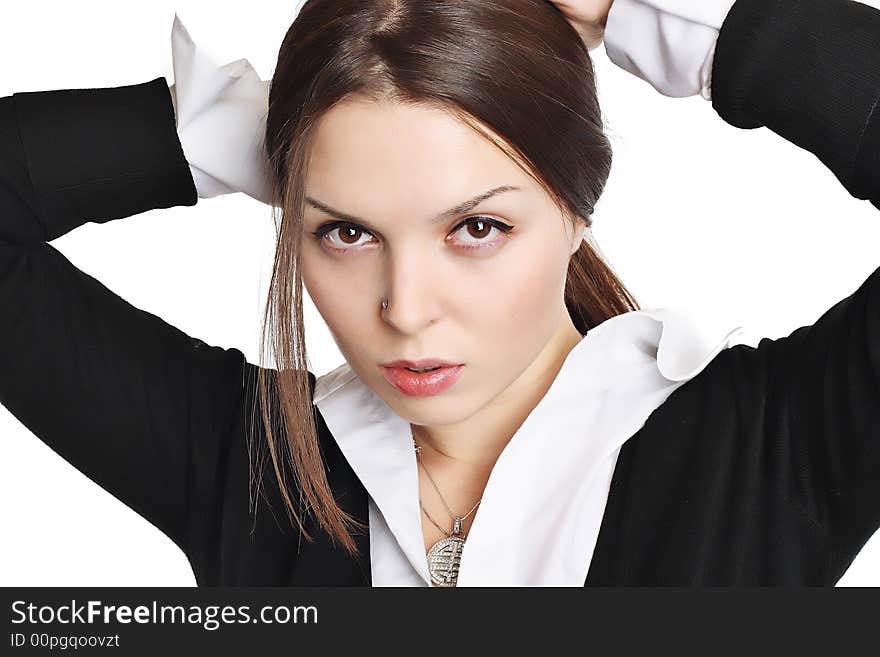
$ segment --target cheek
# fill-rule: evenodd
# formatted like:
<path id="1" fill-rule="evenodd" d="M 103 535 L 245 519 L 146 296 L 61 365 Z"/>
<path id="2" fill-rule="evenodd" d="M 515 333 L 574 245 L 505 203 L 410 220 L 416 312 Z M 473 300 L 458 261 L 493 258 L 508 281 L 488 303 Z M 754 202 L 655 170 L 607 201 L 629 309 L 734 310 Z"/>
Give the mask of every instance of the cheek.
<path id="1" fill-rule="evenodd" d="M 351 342 L 351 336 L 362 330 L 365 324 L 363 313 L 368 312 L 370 290 L 357 288 L 360 277 L 353 276 L 342 268 L 324 265 L 315 258 L 304 257 L 302 264 L 303 286 L 339 346 Z"/>
<path id="2" fill-rule="evenodd" d="M 487 328 L 497 335 L 524 336 L 528 334 L 546 336 L 549 327 L 556 325 L 565 282 L 567 263 L 565 252 L 559 248 L 558 241 L 522 250 L 511 257 L 493 278 L 490 288 L 479 285 L 470 286 L 471 307 L 477 309 Z"/>

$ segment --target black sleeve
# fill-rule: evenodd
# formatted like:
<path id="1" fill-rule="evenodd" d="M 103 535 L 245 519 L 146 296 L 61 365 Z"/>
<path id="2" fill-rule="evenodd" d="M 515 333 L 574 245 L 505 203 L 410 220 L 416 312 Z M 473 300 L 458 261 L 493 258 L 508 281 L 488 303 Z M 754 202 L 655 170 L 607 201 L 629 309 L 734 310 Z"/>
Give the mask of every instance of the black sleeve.
<path id="1" fill-rule="evenodd" d="M 824 313 L 813 325 L 799 328 L 785 338 L 761 340 L 751 361 L 768 371 L 769 391 L 763 407 L 766 442 L 760 467 L 777 479 L 784 496 L 823 527 L 827 537 L 827 583 L 836 582 L 880 524 L 880 268 L 851 294 Z M 849 0 L 737 0 L 724 21 L 717 42 L 712 77 L 712 105 L 725 121 L 740 128 L 766 127 L 814 155 L 830 169 L 852 196 L 880 205 L 880 10 Z"/>
<path id="2" fill-rule="evenodd" d="M 196 190 L 176 132 L 175 116 L 167 83 L 162 76 L 148 82 L 111 88 L 71 89 L 16 93 L 0 100 L 0 402 L 35 435 L 83 473 L 151 522 L 188 554 L 190 518 L 202 498 L 210 494 L 212 466 L 216 459 L 215 432 L 235 395 L 245 362 L 240 350 L 213 347 L 187 335 L 156 316 L 133 306 L 75 266 L 48 242 L 88 221 L 101 223 L 154 209 L 197 203 Z"/>

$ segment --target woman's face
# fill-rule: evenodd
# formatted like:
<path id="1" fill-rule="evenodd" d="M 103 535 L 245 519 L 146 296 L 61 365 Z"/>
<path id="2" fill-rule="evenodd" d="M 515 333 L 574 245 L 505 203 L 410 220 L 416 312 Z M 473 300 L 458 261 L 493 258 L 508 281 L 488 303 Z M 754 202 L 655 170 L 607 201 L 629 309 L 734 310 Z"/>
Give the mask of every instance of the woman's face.
<path id="1" fill-rule="evenodd" d="M 452 115 L 439 109 L 351 98 L 326 113 L 320 122 L 307 172 L 302 260 L 304 285 L 350 366 L 398 415 L 418 425 L 441 425 L 463 421 L 491 402 L 502 403 L 512 384 L 538 378 L 576 333 L 563 303 L 568 262 L 583 237 L 561 214 L 543 189 L 492 143 Z M 398 359 L 417 360 L 433 358 L 465 364 L 454 386 L 426 397 L 404 393 L 386 380 L 381 364 Z M 494 194 L 472 207 L 462 205 L 493 190 Z M 388 298 L 388 310 L 382 310 L 381 299 Z"/>

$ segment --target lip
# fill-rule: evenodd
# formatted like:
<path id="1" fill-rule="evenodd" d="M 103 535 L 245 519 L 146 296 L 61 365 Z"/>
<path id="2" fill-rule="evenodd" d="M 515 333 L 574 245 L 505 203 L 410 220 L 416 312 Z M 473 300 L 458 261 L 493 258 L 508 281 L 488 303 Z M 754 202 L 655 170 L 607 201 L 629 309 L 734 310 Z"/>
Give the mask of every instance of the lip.
<path id="1" fill-rule="evenodd" d="M 439 369 L 423 373 L 412 372 L 406 369 L 407 366 L 380 366 L 383 376 L 389 384 L 399 391 L 407 395 L 415 397 L 426 397 L 435 395 L 445 391 L 454 385 L 461 375 L 464 365 L 460 364 L 440 365 Z M 428 364 L 414 367 L 429 367 L 433 365 Z"/>
<path id="2" fill-rule="evenodd" d="M 408 367 L 418 369 L 437 366 L 444 367 L 453 367 L 463 364 L 448 361 L 436 358 L 424 358 L 426 359 L 415 360 L 415 361 L 403 359 L 393 361 L 381 364 L 384 367 L 398 367 L 403 368 Z"/>

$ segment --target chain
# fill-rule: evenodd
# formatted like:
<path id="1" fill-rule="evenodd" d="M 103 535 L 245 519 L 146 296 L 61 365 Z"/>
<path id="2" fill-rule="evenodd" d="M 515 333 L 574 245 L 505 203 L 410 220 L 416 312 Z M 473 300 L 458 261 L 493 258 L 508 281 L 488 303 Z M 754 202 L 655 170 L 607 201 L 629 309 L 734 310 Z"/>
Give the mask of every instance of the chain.
<path id="1" fill-rule="evenodd" d="M 413 443 L 417 457 L 428 478 L 441 500 L 444 506 L 454 521 L 458 519 L 463 522 L 477 507 L 481 503 L 482 498 L 477 502 L 467 514 L 458 518 L 451 510 L 440 492 L 438 487 L 424 464 L 421 460 L 420 453 L 421 447 L 417 445 L 413 438 Z M 437 524 L 428 513 L 422 503 L 421 498 L 419 498 L 419 502 L 422 509 L 430 521 L 442 532 L 450 537 L 454 532 L 448 532 Z"/>
<path id="2" fill-rule="evenodd" d="M 420 506 L 422 510 L 428 518 L 433 525 L 442 533 L 448 537 L 453 535 L 452 532 L 449 532 L 440 526 L 428 513 L 421 501 L 421 499 L 419 499 Z"/>

